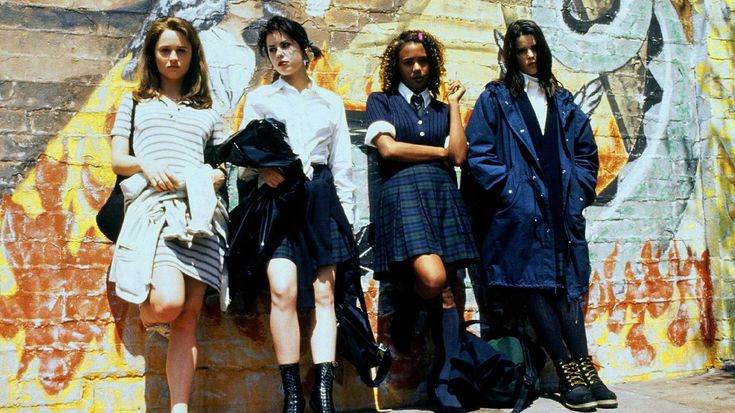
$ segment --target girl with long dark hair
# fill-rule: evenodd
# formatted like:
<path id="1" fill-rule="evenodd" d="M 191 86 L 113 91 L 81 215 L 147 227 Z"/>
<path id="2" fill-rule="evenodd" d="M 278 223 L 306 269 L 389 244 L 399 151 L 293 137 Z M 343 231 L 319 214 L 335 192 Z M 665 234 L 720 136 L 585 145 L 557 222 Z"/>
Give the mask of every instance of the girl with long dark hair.
<path id="1" fill-rule="evenodd" d="M 590 272 L 589 252 L 585 238 L 585 220 L 582 211 L 594 201 L 598 164 L 597 148 L 588 117 L 574 102 L 572 94 L 561 86 L 553 74 L 551 51 L 539 26 L 531 20 L 519 20 L 509 24 L 501 54 L 507 70 L 502 78 L 489 84 L 478 99 L 467 127 L 469 147 L 468 162 L 473 184 L 477 186 L 476 196 L 482 193 L 487 202 L 475 203 L 472 214 L 479 229 L 484 283 L 489 286 L 520 289 L 526 298 L 532 323 L 543 346 L 556 367 L 562 403 L 570 409 L 582 411 L 617 407 L 617 397 L 600 379 L 588 351 L 582 307 L 588 288 Z"/>

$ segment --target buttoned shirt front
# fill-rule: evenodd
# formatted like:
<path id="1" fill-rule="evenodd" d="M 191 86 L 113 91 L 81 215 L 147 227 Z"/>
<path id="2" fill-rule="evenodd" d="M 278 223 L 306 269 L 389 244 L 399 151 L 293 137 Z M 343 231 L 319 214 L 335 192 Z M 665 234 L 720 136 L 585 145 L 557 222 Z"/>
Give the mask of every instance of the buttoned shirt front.
<path id="1" fill-rule="evenodd" d="M 244 111 L 241 129 L 254 119 L 273 118 L 285 124 L 290 146 L 302 162 L 304 173 L 310 180 L 313 176 L 312 164 L 328 165 L 334 177 L 335 185 L 340 202 L 350 223 L 354 223 L 355 215 L 354 187 L 351 172 L 352 167 L 351 144 L 344 106 L 341 98 L 332 92 L 318 86 L 311 79 L 310 86 L 300 92 L 281 78 L 273 83 L 260 87 L 248 94 Z"/>

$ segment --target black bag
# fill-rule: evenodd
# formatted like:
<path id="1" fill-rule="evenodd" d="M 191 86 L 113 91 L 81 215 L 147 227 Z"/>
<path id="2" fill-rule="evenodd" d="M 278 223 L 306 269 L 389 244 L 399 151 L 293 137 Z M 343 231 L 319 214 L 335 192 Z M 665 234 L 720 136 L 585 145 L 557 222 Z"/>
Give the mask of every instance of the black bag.
<path id="1" fill-rule="evenodd" d="M 98 212 L 96 216 L 96 223 L 101 232 L 109 239 L 113 242 L 116 242 L 121 229 L 124 217 L 124 197 L 120 186 L 120 182 L 128 177 L 118 175 L 116 179 L 115 185 L 108 199 Z M 131 124 L 129 138 L 129 154 L 134 157 L 133 142 L 134 120 L 137 100 L 133 99 L 131 114 Z"/>
<path id="2" fill-rule="evenodd" d="M 513 413 L 520 412 L 539 396 L 540 384 L 538 372 L 542 370 L 545 363 L 545 356 L 542 350 L 524 335 L 492 327 L 486 341 L 466 330 L 470 325 L 483 323 L 479 321 L 469 321 L 464 324 L 465 330 L 461 334 L 461 347 L 458 356 L 452 359 L 452 369 L 450 375 L 449 384 L 454 393 L 465 408 L 474 409 L 482 407 L 493 408 L 513 408 Z"/>
<path id="3" fill-rule="evenodd" d="M 338 292 L 337 297 L 339 297 L 335 305 L 338 327 L 337 350 L 341 356 L 347 360 L 355 367 L 363 382 L 370 387 L 378 387 L 386 377 L 389 371 L 392 360 L 390 350 L 383 344 L 375 341 L 366 310 L 367 309 L 360 280 L 359 266 L 349 271 L 358 271 L 347 276 L 348 282 L 348 291 Z M 373 378 L 373 368 L 378 368 Z M 359 302 L 360 308 L 355 303 Z"/>

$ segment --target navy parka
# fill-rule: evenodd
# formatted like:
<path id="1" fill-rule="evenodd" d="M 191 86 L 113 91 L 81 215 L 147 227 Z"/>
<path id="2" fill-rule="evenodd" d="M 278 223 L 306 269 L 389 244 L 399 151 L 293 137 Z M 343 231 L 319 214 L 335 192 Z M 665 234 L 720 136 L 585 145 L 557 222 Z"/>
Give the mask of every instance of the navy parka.
<path id="1" fill-rule="evenodd" d="M 570 92 L 560 88 L 553 98 L 556 102 L 560 137 L 558 146 L 561 171 L 561 199 L 550 200 L 548 188 L 544 181 L 541 164 L 518 104 L 505 85 L 497 81 L 488 84 L 476 103 L 465 133 L 469 144 L 467 185 L 463 184 L 467 203 L 476 225 L 476 233 L 482 259 L 484 284 L 505 287 L 551 289 L 558 288 L 555 250 L 566 250 L 569 260 L 561 275 L 568 297 L 575 300 L 587 292 L 590 273 L 589 253 L 585 236 L 585 220 L 581 212 L 594 201 L 598 167 L 598 155 L 588 116 L 574 103 Z M 555 246 L 551 218 L 550 202 L 561 202 L 566 246 Z"/>

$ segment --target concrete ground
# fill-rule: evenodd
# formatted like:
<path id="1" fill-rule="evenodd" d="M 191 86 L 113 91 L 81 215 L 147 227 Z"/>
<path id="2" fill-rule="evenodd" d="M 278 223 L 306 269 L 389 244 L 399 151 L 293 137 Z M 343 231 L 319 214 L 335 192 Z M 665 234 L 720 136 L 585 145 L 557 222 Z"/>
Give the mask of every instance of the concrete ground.
<path id="1" fill-rule="evenodd" d="M 618 395 L 619 405 L 618 409 L 597 409 L 602 413 L 694 413 L 701 412 L 724 413 L 735 413 L 735 368 L 728 368 L 724 370 L 715 370 L 702 374 L 671 379 L 657 380 L 610 385 L 610 389 Z M 539 398 L 523 413 L 540 413 L 571 412 L 557 401 L 550 398 Z M 412 413 L 430 413 L 432 410 L 410 409 L 396 409 L 394 410 L 383 410 L 379 412 Z M 475 413 L 509 413 L 513 409 L 482 409 L 473 411 Z"/>

